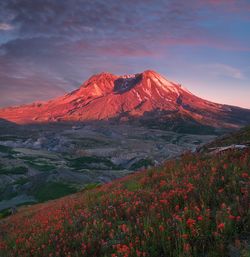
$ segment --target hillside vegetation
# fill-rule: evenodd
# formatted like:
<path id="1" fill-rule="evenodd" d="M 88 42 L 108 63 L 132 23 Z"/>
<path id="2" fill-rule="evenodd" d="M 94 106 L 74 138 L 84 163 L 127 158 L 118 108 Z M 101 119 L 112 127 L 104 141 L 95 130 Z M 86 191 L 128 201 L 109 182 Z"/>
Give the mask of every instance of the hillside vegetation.
<path id="1" fill-rule="evenodd" d="M 219 138 L 204 146 L 203 149 L 206 149 L 218 147 L 223 147 L 235 144 L 240 145 L 250 145 L 250 126 L 246 126 L 248 127 L 245 127 L 236 132 L 220 137 Z"/>
<path id="2" fill-rule="evenodd" d="M 164 166 L 139 172 L 108 184 L 57 200 L 23 209 L 17 214 L 2 221 L 0 225 L 0 256 L 26 256 L 63 256 L 74 257 L 78 256 L 127 257 L 139 256 L 150 257 L 171 256 L 175 257 L 216 256 L 232 256 L 232 251 L 243 256 L 249 256 L 246 247 L 246 241 L 249 237 L 249 192 L 250 150 L 231 150 L 224 153 L 211 156 L 200 154 L 186 154 L 180 160 L 167 161 Z"/>

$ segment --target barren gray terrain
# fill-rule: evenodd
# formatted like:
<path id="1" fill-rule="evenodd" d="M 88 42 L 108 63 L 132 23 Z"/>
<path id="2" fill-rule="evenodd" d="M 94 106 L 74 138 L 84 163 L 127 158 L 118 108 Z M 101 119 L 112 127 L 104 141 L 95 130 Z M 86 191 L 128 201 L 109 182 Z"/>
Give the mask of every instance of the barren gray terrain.
<path id="1" fill-rule="evenodd" d="M 60 197 L 64 195 L 95 186 L 99 183 L 105 183 L 145 167 L 159 165 L 167 159 L 178 156 L 186 151 L 194 151 L 197 147 L 214 139 L 213 135 L 202 135 L 182 134 L 163 130 L 146 128 L 137 126 L 104 124 L 77 124 L 16 126 L 9 124 L 1 127 L 0 132 L 0 211 L 15 206 L 40 202 Z"/>

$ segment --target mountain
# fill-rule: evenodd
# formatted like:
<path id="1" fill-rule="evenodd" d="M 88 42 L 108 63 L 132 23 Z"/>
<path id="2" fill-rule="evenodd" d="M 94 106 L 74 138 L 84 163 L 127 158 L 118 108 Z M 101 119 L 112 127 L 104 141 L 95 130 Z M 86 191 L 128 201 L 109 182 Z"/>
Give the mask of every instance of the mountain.
<path id="1" fill-rule="evenodd" d="M 164 125 L 172 127 L 183 124 L 198 125 L 220 128 L 234 128 L 246 125 L 250 122 L 250 110 L 231 106 L 214 103 L 197 97 L 179 84 L 170 81 L 165 78 L 156 72 L 151 70 L 147 70 L 142 73 L 132 75 L 118 76 L 108 73 L 101 73 L 91 77 L 76 90 L 63 96 L 49 101 L 14 107 L 0 109 L 0 117 L 7 120 L 21 124 L 40 122 L 71 121 L 91 121 L 102 120 L 125 121 L 139 121 L 144 124 L 151 125 L 159 122 Z"/>

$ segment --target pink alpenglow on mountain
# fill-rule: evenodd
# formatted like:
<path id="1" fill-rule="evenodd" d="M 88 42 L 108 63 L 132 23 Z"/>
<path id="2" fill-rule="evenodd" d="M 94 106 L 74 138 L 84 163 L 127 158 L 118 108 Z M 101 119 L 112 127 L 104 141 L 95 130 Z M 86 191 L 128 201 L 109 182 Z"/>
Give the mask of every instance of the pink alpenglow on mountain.
<path id="1" fill-rule="evenodd" d="M 250 122 L 250 110 L 231 106 L 214 103 L 200 98 L 194 95 L 179 84 L 173 83 L 153 70 L 148 70 L 141 73 L 131 75 L 119 76 L 108 73 L 101 73 L 91 77 L 78 89 L 61 97 L 45 102 L 0 109 L 0 118 L 8 120 L 19 124 L 36 123 L 63 121 L 81 121 L 112 120 L 122 121 L 135 120 L 151 120 L 165 122 L 176 120 L 183 120 L 216 127 L 226 127 L 230 128 L 243 126 Z"/>

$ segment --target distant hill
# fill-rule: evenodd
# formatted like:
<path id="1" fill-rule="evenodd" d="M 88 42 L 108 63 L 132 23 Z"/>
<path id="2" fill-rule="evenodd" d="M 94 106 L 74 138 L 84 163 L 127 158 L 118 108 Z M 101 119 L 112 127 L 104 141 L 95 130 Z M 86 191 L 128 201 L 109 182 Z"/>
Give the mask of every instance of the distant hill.
<path id="1" fill-rule="evenodd" d="M 250 126 L 247 126 L 235 132 L 230 133 L 223 136 L 219 137 L 215 140 L 210 143 L 203 146 L 198 150 L 200 151 L 207 151 L 210 149 L 221 147 L 226 147 L 232 145 L 243 145 L 250 146 Z"/>

